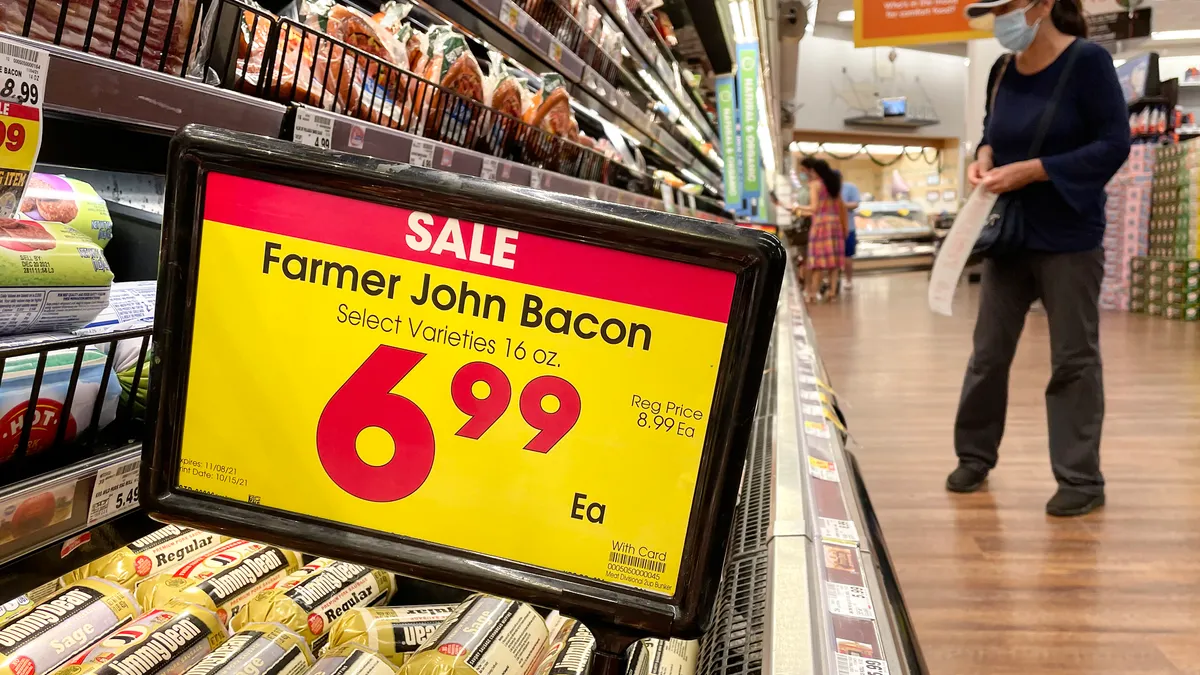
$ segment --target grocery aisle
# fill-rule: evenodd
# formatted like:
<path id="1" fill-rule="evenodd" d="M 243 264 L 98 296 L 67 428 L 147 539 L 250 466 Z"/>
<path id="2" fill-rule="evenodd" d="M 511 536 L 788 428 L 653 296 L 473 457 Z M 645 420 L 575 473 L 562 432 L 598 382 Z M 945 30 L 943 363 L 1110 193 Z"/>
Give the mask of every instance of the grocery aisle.
<path id="1" fill-rule="evenodd" d="M 1200 673 L 1200 518 L 1200 325 L 1124 313 L 1106 312 L 1101 325 L 1108 409 L 1102 453 L 1108 488 L 1108 506 L 1083 519 L 1057 520 L 1044 515 L 1044 502 L 1053 494 L 1042 393 L 1049 376 L 1049 344 L 1044 314 L 1031 315 L 1014 365 L 1007 435 L 988 490 L 972 495 L 951 495 L 943 489 L 945 474 L 954 467 L 951 427 L 974 320 L 978 287 L 959 293 L 955 318 L 934 317 L 925 306 L 926 273 L 861 277 L 846 301 L 811 309 L 820 349 L 859 446 L 855 448 L 901 582 L 929 668 L 933 674 L 980 673 Z"/>

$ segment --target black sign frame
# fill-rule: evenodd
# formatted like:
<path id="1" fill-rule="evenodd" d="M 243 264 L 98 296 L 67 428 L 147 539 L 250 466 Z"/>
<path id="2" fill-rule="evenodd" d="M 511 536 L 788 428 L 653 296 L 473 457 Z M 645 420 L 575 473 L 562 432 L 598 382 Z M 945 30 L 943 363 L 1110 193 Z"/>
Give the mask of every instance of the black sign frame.
<path id="1" fill-rule="evenodd" d="M 717 593 L 786 259 L 778 239 L 762 232 L 657 212 L 560 195 L 466 177 L 359 156 L 319 150 L 261 136 L 188 125 L 171 142 L 155 328 L 155 357 L 149 387 L 150 418 L 143 449 L 141 503 L 154 518 L 383 568 L 420 579 L 506 596 L 539 606 L 556 608 L 620 635 L 698 638 L 709 623 Z M 670 597 L 413 539 L 178 488 L 203 213 L 205 177 L 211 170 L 376 203 L 422 210 L 511 229 L 734 272 L 737 279 L 675 592 Z"/>

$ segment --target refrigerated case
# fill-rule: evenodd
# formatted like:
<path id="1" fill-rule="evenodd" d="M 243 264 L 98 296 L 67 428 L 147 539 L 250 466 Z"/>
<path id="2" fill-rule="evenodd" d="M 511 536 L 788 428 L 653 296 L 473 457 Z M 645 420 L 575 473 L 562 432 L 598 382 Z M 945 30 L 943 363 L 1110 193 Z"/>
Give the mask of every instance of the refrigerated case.
<path id="1" fill-rule="evenodd" d="M 6 45 L 49 51 L 41 158 L 43 168 L 88 179 L 111 205 L 116 239 L 107 251 L 119 281 L 154 278 L 166 185 L 163 175 L 171 134 L 188 123 L 199 123 L 441 170 L 452 187 L 454 174 L 473 176 L 583 198 L 680 213 L 732 225 L 720 203 L 721 169 L 713 123 L 671 74 L 673 57 L 623 2 L 597 1 L 603 22 L 623 35 L 631 50 L 608 51 L 559 3 L 533 0 L 431 0 L 416 3 L 410 15 L 417 25 L 451 25 L 463 33 L 477 58 L 494 48 L 532 89 L 548 71 L 566 78 L 580 128 L 593 137 L 623 142 L 628 152 L 613 156 L 514 119 L 305 26 L 239 0 L 206 0 L 191 21 L 181 19 L 189 2 L 119 3 L 121 12 L 103 14 L 109 42 L 102 42 L 94 5 L 27 0 L 23 22 L 5 26 Z M 701 674 L 788 673 L 925 672 L 862 482 L 832 420 L 840 415 L 823 373 L 794 280 L 789 275 L 778 311 L 772 360 L 766 370 L 713 625 L 701 641 Z M 14 450 L 0 469 L 0 603 L 57 582 L 60 576 L 159 528 L 138 506 L 138 482 L 145 417 L 143 390 L 153 361 L 149 327 L 92 336 L 67 336 L 40 343 L 9 341 L 0 346 L 0 365 L 33 359 L 27 383 L 0 377 L 0 385 L 28 387 L 28 399 L 0 435 Z M 260 30 L 266 46 L 294 40 L 365 63 L 377 82 L 403 83 L 436 102 L 414 115 L 380 108 L 373 98 L 342 101 L 305 97 L 283 77 L 288 58 L 251 49 Z M 64 409 L 73 410 L 84 354 L 99 350 L 109 372 L 120 344 L 137 358 L 119 386 L 101 377 L 98 402 L 110 385 L 122 388 L 113 422 L 99 430 L 99 404 L 87 410 L 94 422 L 74 439 L 61 430 L 47 439 L 32 436 L 41 415 L 41 389 L 51 374 L 67 382 Z M 186 45 L 180 63 L 154 57 L 146 36 L 163 28 Z M 700 188 L 699 196 L 665 189 L 655 170 L 673 172 Z"/>

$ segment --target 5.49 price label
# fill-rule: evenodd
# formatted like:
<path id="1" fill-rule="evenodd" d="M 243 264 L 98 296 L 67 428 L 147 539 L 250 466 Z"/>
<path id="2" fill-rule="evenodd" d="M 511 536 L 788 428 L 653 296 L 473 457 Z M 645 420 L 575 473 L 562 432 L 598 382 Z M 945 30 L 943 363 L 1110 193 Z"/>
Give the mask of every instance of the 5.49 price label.
<path id="1" fill-rule="evenodd" d="M 675 590 L 736 278 L 731 273 L 246 179 L 212 173 L 207 185 L 179 479 L 182 488 L 666 594 Z"/>

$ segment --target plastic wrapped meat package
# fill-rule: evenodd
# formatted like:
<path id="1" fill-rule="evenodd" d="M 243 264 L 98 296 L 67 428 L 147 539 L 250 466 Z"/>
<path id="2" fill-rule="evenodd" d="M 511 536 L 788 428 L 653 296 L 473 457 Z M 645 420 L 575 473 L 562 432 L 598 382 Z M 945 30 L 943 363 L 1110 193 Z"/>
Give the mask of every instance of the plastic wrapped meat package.
<path id="1" fill-rule="evenodd" d="M 422 77 L 463 98 L 483 103 L 483 75 L 479 65 L 470 51 L 463 36 L 448 27 L 434 26 L 428 32 L 429 51 Z M 422 112 L 420 128 L 415 132 L 455 143 L 465 142 L 467 131 L 478 108 L 456 100 L 440 91 L 427 87 L 420 87 L 431 91 L 417 93 L 415 100 L 410 101 L 415 109 Z"/>
<path id="2" fill-rule="evenodd" d="M 29 493 L 23 493 L 0 503 L 0 546 L 26 537 L 69 518 L 72 514 L 75 490 L 75 481 L 68 481 L 59 485 L 37 489 Z"/>
<path id="3" fill-rule="evenodd" d="M 106 203 L 91 186 L 86 183 L 63 176 L 39 173 L 32 173 L 29 179 L 20 208 L 25 220 L 48 221 L 66 224 L 87 236 L 102 248 L 111 240 L 113 228 L 111 217 Z"/>
<path id="4" fill-rule="evenodd" d="M 107 356 L 100 350 L 88 347 L 84 351 L 78 381 L 70 406 L 69 414 L 64 415 L 63 410 L 77 353 L 76 349 L 56 350 L 48 354 L 29 435 L 27 455 L 37 454 L 54 444 L 62 424 L 66 425 L 62 440 L 68 443 L 90 428 L 102 382 L 106 381 L 103 401 L 100 405 L 99 428 L 103 428 L 115 419 L 121 387 L 115 373 L 106 369 Z M 18 451 L 30 401 L 39 353 L 6 358 L 0 390 L 0 467 L 14 458 Z"/>
<path id="5" fill-rule="evenodd" d="M 527 110 L 524 116 L 526 123 L 544 130 L 553 135 L 576 141 L 579 135 L 579 127 L 570 106 L 570 100 L 565 81 L 559 73 L 543 73 L 542 78 L 542 90 L 534 96 L 531 107 Z"/>
<path id="6" fill-rule="evenodd" d="M 24 220 L 0 219 L 0 335 L 73 329 L 86 324 L 97 316 L 108 304 L 109 290 L 113 277 L 99 245 L 76 229 L 60 223 Z"/>
<path id="7" fill-rule="evenodd" d="M 40 41 L 54 43 L 57 31 L 62 31 L 58 44 L 83 52 L 85 39 L 90 32 L 87 52 L 127 63 L 180 75 L 196 11 L 196 0 L 153 1 L 148 0 L 33 0 L 3 0 L 0 4 L 0 31 L 22 36 L 29 8 L 32 4 L 33 15 L 29 22 L 29 37 Z M 95 19 L 94 27 L 89 32 L 88 22 L 93 15 Z M 145 27 L 146 33 L 144 43 L 141 36 Z M 114 40 L 118 46 L 113 56 Z"/>
<path id="8" fill-rule="evenodd" d="M 498 153 L 513 139 L 518 127 L 517 121 L 521 119 L 531 105 L 532 95 L 524 81 L 513 73 L 503 62 L 503 56 L 497 52 L 491 51 L 489 55 L 489 74 L 483 79 L 483 99 L 491 108 L 508 117 L 486 113 L 490 121 L 480 125 L 487 133 L 487 144 L 493 153 Z"/>

